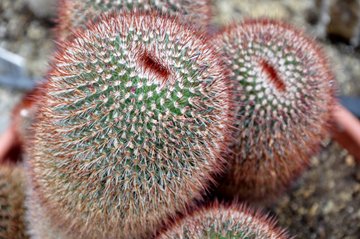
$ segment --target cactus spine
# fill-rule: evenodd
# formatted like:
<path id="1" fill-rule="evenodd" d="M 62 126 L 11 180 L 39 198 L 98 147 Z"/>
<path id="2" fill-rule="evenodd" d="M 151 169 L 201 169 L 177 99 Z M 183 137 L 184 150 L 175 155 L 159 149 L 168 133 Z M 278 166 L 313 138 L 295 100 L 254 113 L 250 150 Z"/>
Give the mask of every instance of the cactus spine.
<path id="1" fill-rule="evenodd" d="M 247 239 L 251 238 L 262 239 L 282 239 L 289 238 L 285 232 L 285 231 L 275 227 L 275 222 L 263 215 L 259 212 L 255 212 L 249 209 L 243 204 L 238 204 L 234 203 L 226 205 L 215 202 L 198 208 L 187 214 L 181 218 L 176 220 L 163 231 L 155 238 L 159 239 L 172 238 L 172 239 L 181 238 L 187 239 L 194 238 L 204 238 L 219 239 L 228 238 Z"/>
<path id="2" fill-rule="evenodd" d="M 75 32 L 73 40 L 63 43 L 53 62 L 46 86 L 42 88 L 32 142 L 29 156 L 33 197 L 58 226 L 69 230 L 68 238 L 83 236 L 87 238 L 109 237 L 136 238 L 151 235 L 158 222 L 184 208 L 194 199 L 199 198 L 214 173 L 222 169 L 222 156 L 229 138 L 228 125 L 231 120 L 229 111 L 232 106 L 226 67 L 221 63 L 222 59 L 203 35 L 197 35 L 195 29 L 181 23 L 179 19 L 152 12 L 147 14 L 138 11 L 119 15 L 103 15 L 96 24 L 89 25 L 88 29 Z"/>
<path id="3" fill-rule="evenodd" d="M 220 194 L 225 195 L 235 195 L 243 199 L 251 199 L 272 198 L 289 185 L 304 169 L 308 165 L 310 157 L 317 149 L 319 143 L 326 135 L 334 98 L 334 78 L 328 61 L 320 46 L 310 37 L 290 24 L 279 21 L 263 19 L 256 20 L 250 19 L 239 24 L 235 24 L 225 27 L 219 35 L 217 40 L 228 58 L 228 64 L 232 72 L 232 78 L 237 89 L 241 94 L 236 112 L 239 116 L 236 123 L 239 130 L 235 136 L 237 140 L 234 146 L 234 152 L 232 166 L 219 186 Z"/>

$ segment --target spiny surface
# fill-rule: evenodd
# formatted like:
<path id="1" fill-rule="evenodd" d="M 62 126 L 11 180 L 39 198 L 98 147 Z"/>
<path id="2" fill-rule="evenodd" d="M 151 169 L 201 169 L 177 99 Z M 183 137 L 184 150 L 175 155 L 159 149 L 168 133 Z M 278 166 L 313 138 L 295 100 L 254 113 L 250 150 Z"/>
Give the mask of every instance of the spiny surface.
<path id="1" fill-rule="evenodd" d="M 304 169 L 308 165 L 310 157 L 326 134 L 334 99 L 334 78 L 330 70 L 330 65 L 320 46 L 303 32 L 284 22 L 260 19 L 255 21 L 250 19 L 239 24 L 235 24 L 225 27 L 218 37 L 219 43 L 228 58 L 228 65 L 232 72 L 232 78 L 237 86 L 237 91 L 243 93 L 239 98 L 237 126 L 239 130 L 235 136 L 237 140 L 234 150 L 232 167 L 225 177 L 224 182 L 219 186 L 220 194 L 225 195 L 236 195 L 244 199 L 272 198 L 290 184 Z"/>
<path id="2" fill-rule="evenodd" d="M 232 104 L 226 69 L 222 63 L 222 59 L 203 35 L 196 36 L 195 30 L 180 23 L 175 19 L 156 14 L 132 13 L 110 16 L 103 16 L 98 23 L 76 33 L 76 38 L 64 44 L 55 58 L 40 100 L 37 122 L 34 128 L 35 136 L 30 147 L 31 168 L 35 194 L 59 225 L 71 226 L 74 233 L 81 232 L 89 238 L 103 236 L 123 235 L 127 238 L 140 237 L 137 233 L 146 233 L 160 220 L 183 208 L 194 198 L 198 198 L 213 177 L 209 175 L 222 169 L 222 155 L 228 141 L 229 112 Z"/>
<path id="3" fill-rule="evenodd" d="M 53 32 L 61 39 L 63 39 L 71 34 L 70 28 L 77 27 L 85 27 L 84 23 L 89 19 L 93 20 L 102 13 L 109 12 L 114 9 L 121 10 L 119 9 L 130 11 L 133 9 L 140 9 L 148 11 L 152 8 L 157 10 L 163 13 L 167 13 L 173 15 L 181 15 L 192 22 L 200 26 L 209 26 L 212 13 L 210 4 L 208 0 L 60 0 L 58 9 L 57 26 Z"/>
<path id="4" fill-rule="evenodd" d="M 255 213 L 242 204 L 232 203 L 234 204 L 226 205 L 217 203 L 213 203 L 208 205 L 200 207 L 182 218 L 177 220 L 165 230 L 156 238 L 159 239 L 171 238 L 192 239 L 242 239 L 282 239 L 289 238 L 285 232 L 275 227 L 275 222 L 258 212 Z"/>
<path id="5" fill-rule="evenodd" d="M 24 203 L 25 197 L 25 188 L 24 181 L 25 183 L 24 173 L 23 169 L 19 167 L 7 165 L 0 165 L 0 238 L 29 238 L 26 234 L 26 224 L 24 219 L 25 209 Z"/>
<path id="6" fill-rule="evenodd" d="M 27 220 L 27 232 L 30 236 L 30 238 L 43 239 L 67 239 L 71 238 L 67 233 L 66 228 L 62 227 L 61 228 L 57 227 L 57 223 L 49 216 L 46 210 L 41 203 L 36 195 L 36 192 L 34 192 L 34 186 L 32 183 L 28 183 L 26 190 L 26 198 L 25 200 L 26 212 L 25 216 Z"/>

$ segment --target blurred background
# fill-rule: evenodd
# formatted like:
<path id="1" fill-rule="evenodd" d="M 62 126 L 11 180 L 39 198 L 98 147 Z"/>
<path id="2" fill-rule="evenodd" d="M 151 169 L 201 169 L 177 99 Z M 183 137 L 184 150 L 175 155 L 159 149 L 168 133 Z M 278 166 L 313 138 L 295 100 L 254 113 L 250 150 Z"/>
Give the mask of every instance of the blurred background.
<path id="1" fill-rule="evenodd" d="M 291 235 L 301 239 L 323 238 L 332 239 L 338 238 L 355 239 L 360 239 L 360 166 L 353 156 L 335 142 L 329 137 L 322 145 L 322 152 L 312 157 L 312 163 L 307 172 L 277 201 L 270 205 L 266 206 L 264 211 L 271 211 L 270 215 L 277 215 L 280 227 L 288 227 Z M 218 28 L 230 21 L 241 19 L 248 16 L 263 16 L 286 19 L 316 36 L 323 45 L 334 66 L 337 81 L 339 86 L 338 94 L 345 98 L 350 97 L 360 97 L 360 0 L 212 0 L 214 15 L 213 23 Z M 34 84 L 34 80 L 40 80 L 47 68 L 47 62 L 55 48 L 51 30 L 55 24 L 53 20 L 56 14 L 56 6 L 57 0 L 0 0 L 0 134 L 10 125 L 11 110 L 21 98 Z M 360 109 L 360 103 L 351 105 L 355 111 Z"/>

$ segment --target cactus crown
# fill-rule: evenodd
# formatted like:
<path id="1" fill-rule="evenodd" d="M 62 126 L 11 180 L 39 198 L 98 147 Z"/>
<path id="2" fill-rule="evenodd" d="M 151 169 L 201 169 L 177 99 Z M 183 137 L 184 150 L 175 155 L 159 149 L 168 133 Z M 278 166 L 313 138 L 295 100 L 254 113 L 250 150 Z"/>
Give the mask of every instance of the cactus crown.
<path id="1" fill-rule="evenodd" d="M 236 153 L 234 165 L 230 173 L 229 179 L 237 184 L 241 181 L 247 181 L 249 187 L 247 192 L 240 192 L 243 196 L 247 194 L 269 196 L 291 182 L 291 178 L 295 177 L 307 164 L 310 157 L 326 133 L 334 98 L 334 77 L 330 70 L 330 65 L 321 48 L 315 43 L 313 39 L 291 25 L 280 21 L 263 19 L 254 20 L 250 19 L 239 24 L 235 24 L 225 27 L 218 38 L 220 44 L 228 58 L 228 64 L 232 72 L 232 77 L 238 91 L 243 93 L 238 100 L 239 104 L 236 111 L 239 116 L 236 123 L 239 130 L 236 136 L 237 142 L 234 148 Z"/>
<path id="2" fill-rule="evenodd" d="M 240 114 L 246 117 L 241 122 L 243 128 L 248 130 L 241 131 L 241 138 L 249 135 L 251 131 L 262 134 L 268 129 L 273 135 L 277 131 L 296 133 L 306 127 L 313 126 L 307 130 L 323 133 L 324 123 L 318 124 L 320 116 L 329 114 L 330 105 L 333 101 L 334 81 L 328 62 L 321 49 L 314 41 L 299 30 L 288 24 L 276 21 L 261 19 L 244 21 L 243 24 L 226 27 L 221 35 L 224 51 L 228 54 L 230 59 L 229 63 L 234 79 L 239 82 L 238 90 L 244 92 L 241 96 L 241 103 L 245 103 L 240 109 Z M 249 152 L 242 151 L 242 153 L 258 155 L 256 148 Z M 259 141 L 264 140 L 259 136 Z"/>
<path id="3" fill-rule="evenodd" d="M 289 238 L 284 230 L 275 227 L 275 221 L 262 215 L 261 212 L 255 212 L 249 209 L 243 204 L 232 203 L 227 205 L 222 203 L 215 202 L 207 205 L 201 206 L 189 214 L 186 214 L 183 218 L 176 220 L 162 232 L 159 234 L 158 239 L 167 238 L 205 238 L 218 239 L 229 238 L 246 239 L 255 238 L 268 239 L 272 238 L 276 239 L 285 238 Z"/>
<path id="4" fill-rule="evenodd" d="M 96 24 L 89 24 L 88 29 L 75 32 L 75 39 L 64 43 L 61 51 L 55 56 L 44 92 L 41 96 L 37 122 L 34 128 L 35 134 L 32 152 L 33 181 L 37 185 L 44 203 L 52 214 L 65 224 L 67 220 L 73 220 L 73 226 L 88 230 L 91 223 L 96 224 L 96 219 L 102 220 L 99 231 L 107 233 L 122 233 L 122 229 L 133 232 L 144 231 L 155 222 L 183 207 L 193 198 L 198 198 L 210 179 L 210 173 L 218 172 L 222 166 L 221 153 L 224 149 L 228 136 L 227 127 L 231 102 L 225 68 L 220 57 L 203 35 L 195 36 L 195 29 L 178 23 L 178 19 L 154 13 L 124 13 L 120 15 L 102 16 Z M 62 209 L 52 210 L 52 205 L 57 208 L 61 204 Z M 54 215 L 61 210 L 66 210 L 60 215 Z M 81 216 L 73 219 L 74 212 Z"/>
<path id="5" fill-rule="evenodd" d="M 166 13 L 173 15 L 181 15 L 189 20 L 194 21 L 200 26 L 203 25 L 208 26 L 212 15 L 210 5 L 208 0 L 199 0 L 195 1 L 189 0 L 113 0 L 61 0 L 58 10 L 58 16 L 57 21 L 58 25 L 53 32 L 61 38 L 64 38 L 68 36 L 70 32 L 70 28 L 74 27 L 85 26 L 85 21 L 89 19 L 94 19 L 95 16 L 98 16 L 102 13 L 110 12 L 113 9 L 126 10 L 130 11 L 134 9 L 140 9 L 148 11 L 152 9 L 157 9 L 159 12 Z"/>

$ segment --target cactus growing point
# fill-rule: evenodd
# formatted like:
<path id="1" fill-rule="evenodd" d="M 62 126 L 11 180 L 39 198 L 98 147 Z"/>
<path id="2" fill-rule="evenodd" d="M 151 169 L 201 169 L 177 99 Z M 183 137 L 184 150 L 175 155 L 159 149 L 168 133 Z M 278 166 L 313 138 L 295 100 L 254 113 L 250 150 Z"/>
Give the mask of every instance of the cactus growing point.
<path id="1" fill-rule="evenodd" d="M 98 22 L 89 24 L 88 29 L 80 29 L 74 33 L 74 39 L 63 42 L 51 65 L 52 69 L 47 76 L 48 81 L 41 91 L 37 116 L 33 127 L 34 135 L 29 150 L 32 196 L 57 225 L 69 230 L 68 238 L 83 236 L 87 238 L 112 237 L 136 238 L 149 236 L 159 221 L 186 207 L 192 199 L 199 199 L 211 180 L 212 174 L 222 170 L 224 161 L 221 154 L 226 150 L 230 135 L 228 126 L 231 122 L 230 111 L 232 103 L 227 70 L 221 57 L 203 34 L 196 34 L 196 30 L 175 18 L 153 12 L 149 13 L 136 12 L 100 16 Z"/>
<path id="2" fill-rule="evenodd" d="M 305 168 L 308 164 L 311 156 L 318 148 L 321 141 L 327 133 L 334 100 L 334 79 L 329 61 L 325 55 L 324 51 L 314 39 L 290 24 L 282 21 L 263 19 L 248 19 L 239 24 L 233 24 L 224 28 L 218 36 L 218 41 L 228 59 L 228 65 L 232 72 L 232 78 L 237 89 L 242 95 L 238 98 L 239 103 L 236 111 L 239 115 L 236 124 L 239 130 L 235 137 L 237 141 L 234 145 L 234 154 L 231 168 L 218 188 L 220 195 L 230 196 L 235 195 L 242 199 L 271 199 L 283 191 Z"/>

